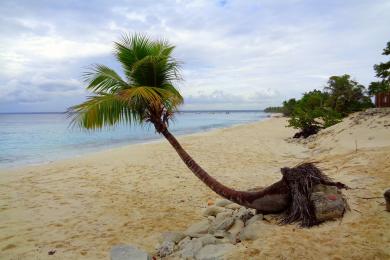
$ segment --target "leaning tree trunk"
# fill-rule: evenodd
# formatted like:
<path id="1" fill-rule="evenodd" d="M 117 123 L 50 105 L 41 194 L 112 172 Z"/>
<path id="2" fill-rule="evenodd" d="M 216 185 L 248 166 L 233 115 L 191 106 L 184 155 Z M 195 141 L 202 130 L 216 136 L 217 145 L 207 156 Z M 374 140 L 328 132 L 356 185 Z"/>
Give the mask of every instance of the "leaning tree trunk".
<path id="1" fill-rule="evenodd" d="M 320 184 L 331 186 L 335 186 L 338 188 L 349 188 L 340 182 L 334 182 L 312 163 L 304 163 L 292 168 L 285 167 L 280 170 L 283 176 L 281 180 L 259 191 L 249 192 L 251 191 L 237 191 L 222 184 L 212 177 L 200 166 L 191 157 L 182 147 L 176 139 L 162 122 L 154 123 L 156 130 L 164 136 L 170 143 L 187 166 L 198 178 L 219 195 L 231 201 L 249 208 L 255 209 L 261 213 L 273 213 L 284 212 L 280 223 L 289 223 L 300 222 L 301 226 L 309 227 L 319 223 L 316 218 L 313 204 L 311 200 L 311 194 L 314 186 Z"/>
<path id="2" fill-rule="evenodd" d="M 166 127 L 160 131 L 173 147 L 186 165 L 198 178 L 219 195 L 231 201 L 244 206 L 255 209 L 264 213 L 273 213 L 283 211 L 288 206 L 290 199 L 289 187 L 283 179 L 260 191 L 255 192 L 243 191 L 237 191 L 222 184 L 212 177 L 200 166 L 192 158 L 182 147 L 175 137 L 170 133 Z"/>

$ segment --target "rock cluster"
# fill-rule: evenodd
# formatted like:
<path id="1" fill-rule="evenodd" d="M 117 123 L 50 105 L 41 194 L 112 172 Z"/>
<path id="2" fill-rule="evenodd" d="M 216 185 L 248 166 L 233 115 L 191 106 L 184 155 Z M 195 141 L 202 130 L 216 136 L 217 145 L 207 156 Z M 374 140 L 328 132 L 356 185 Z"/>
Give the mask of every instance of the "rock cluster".
<path id="1" fill-rule="evenodd" d="M 277 217 L 270 215 L 255 214 L 255 210 L 246 208 L 231 202 L 228 200 L 223 199 L 208 207 L 202 212 L 204 219 L 191 225 L 184 232 L 166 232 L 162 234 L 162 242 L 157 249 L 157 256 L 162 258 L 169 257 L 169 259 L 223 259 L 226 254 L 233 249 L 235 244 L 244 240 L 257 240 L 263 232 L 273 227 L 278 221 Z M 316 218 L 319 222 L 336 219 L 342 217 L 347 208 L 347 204 L 339 189 L 331 186 L 318 185 L 314 187 L 311 198 L 315 211 Z"/>
<path id="2" fill-rule="evenodd" d="M 246 208 L 226 200 L 219 200 L 215 205 L 211 205 L 203 211 L 203 215 L 204 219 L 191 225 L 183 232 L 166 232 L 162 234 L 162 242 L 157 250 L 157 255 L 162 258 L 169 256 L 169 259 L 224 259 L 224 255 L 233 249 L 235 244 L 243 240 L 253 240 L 258 238 L 261 232 L 258 230 L 269 224 L 263 221 L 263 214 L 254 215 L 254 210 Z"/>

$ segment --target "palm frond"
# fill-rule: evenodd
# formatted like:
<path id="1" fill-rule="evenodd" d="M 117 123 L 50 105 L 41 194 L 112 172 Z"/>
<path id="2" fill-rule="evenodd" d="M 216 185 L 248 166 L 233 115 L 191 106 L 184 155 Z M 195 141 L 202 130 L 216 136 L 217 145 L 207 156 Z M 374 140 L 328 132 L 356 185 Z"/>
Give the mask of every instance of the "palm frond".
<path id="1" fill-rule="evenodd" d="M 133 65 L 139 60 L 144 58 L 144 57 L 152 54 L 151 41 L 145 36 L 141 34 L 135 34 L 131 36 L 127 34 L 124 34 L 119 42 L 114 42 L 115 55 L 117 59 L 121 64 L 127 77 L 131 79 L 131 73 L 133 69 Z"/>
<path id="2" fill-rule="evenodd" d="M 123 67 L 126 80 L 122 79 L 115 71 L 104 65 L 94 65 L 91 70 L 83 75 L 88 84 L 87 89 L 96 94 L 88 98 L 86 102 L 70 108 L 69 112 L 73 118 L 72 124 L 89 129 L 96 129 L 122 122 L 128 123 L 133 122 L 139 123 L 148 122 L 154 123 L 161 121 L 168 126 L 168 121 L 172 119 L 179 105 L 183 103 L 183 98 L 173 84 L 180 79 L 180 63 L 170 56 L 175 47 L 164 40 L 151 41 L 147 36 L 139 34 L 132 35 L 124 34 L 119 42 L 115 42 L 115 54 L 117 59 Z"/>
<path id="3" fill-rule="evenodd" d="M 108 93 L 113 93 L 119 89 L 128 87 L 128 85 L 115 71 L 104 65 L 96 64 L 88 72 L 84 73 L 84 79 L 88 84 L 87 89 L 97 93 L 103 92 Z"/>
<path id="4" fill-rule="evenodd" d="M 118 123 L 130 123 L 133 121 L 140 122 L 142 116 L 130 107 L 128 103 L 124 102 L 118 95 L 101 93 L 99 95 L 91 96 L 83 103 L 72 107 L 68 109 L 68 115 L 73 117 L 71 125 L 93 130 L 102 128 L 105 126 L 112 126 Z"/>

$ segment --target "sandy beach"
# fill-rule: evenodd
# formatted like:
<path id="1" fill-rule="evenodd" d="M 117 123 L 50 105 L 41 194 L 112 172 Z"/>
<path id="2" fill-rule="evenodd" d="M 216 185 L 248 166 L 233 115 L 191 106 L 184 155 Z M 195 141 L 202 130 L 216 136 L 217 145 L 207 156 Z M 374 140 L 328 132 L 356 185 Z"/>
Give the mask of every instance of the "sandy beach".
<path id="1" fill-rule="evenodd" d="M 58 162 L 9 170 L 0 170 L 0 259 L 107 259 L 110 248 L 115 244 L 126 243 L 135 245 L 153 254 L 162 232 L 183 229 L 201 218 L 201 210 L 205 208 L 209 199 L 215 200 L 219 197 L 201 183 L 186 167 L 166 140 L 153 143 L 131 145 Z M 390 259 L 390 213 L 385 211 L 383 192 L 390 187 L 390 114 L 369 116 L 355 114 L 305 142 L 297 142 L 289 139 L 296 130 L 286 127 L 286 118 L 273 118 L 265 121 L 181 137 L 179 139 L 185 149 L 213 176 L 226 185 L 239 189 L 246 189 L 271 184 L 281 178 L 280 167 L 293 166 L 304 161 L 316 161 L 326 174 L 353 188 L 345 192 L 351 209 L 342 220 L 329 222 L 310 229 L 301 229 L 294 225 L 274 226 L 264 231 L 257 241 L 240 243 L 228 259 Z M 56 249 L 55 255 L 47 255 L 51 249 Z"/>

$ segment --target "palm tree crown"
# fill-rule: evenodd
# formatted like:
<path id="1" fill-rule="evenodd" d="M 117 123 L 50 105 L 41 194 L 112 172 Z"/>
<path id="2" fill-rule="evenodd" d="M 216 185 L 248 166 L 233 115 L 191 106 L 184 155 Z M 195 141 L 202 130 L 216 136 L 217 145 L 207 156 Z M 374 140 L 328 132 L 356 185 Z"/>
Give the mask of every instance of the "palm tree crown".
<path id="1" fill-rule="evenodd" d="M 114 54 L 123 67 L 124 79 L 111 68 L 99 64 L 93 65 L 89 71 L 84 74 L 84 79 L 88 84 L 87 89 L 93 93 L 84 103 L 71 107 L 68 111 L 73 118 L 72 123 L 87 129 L 96 129 L 121 123 L 137 123 L 141 124 L 149 122 L 154 124 L 158 132 L 165 128 L 179 105 L 183 103 L 183 98 L 174 86 L 175 82 L 181 79 L 179 71 L 180 67 L 178 62 L 171 55 L 175 47 L 164 40 L 151 41 L 147 36 L 136 34 L 132 36 L 124 35 L 120 41 L 115 43 Z"/>

